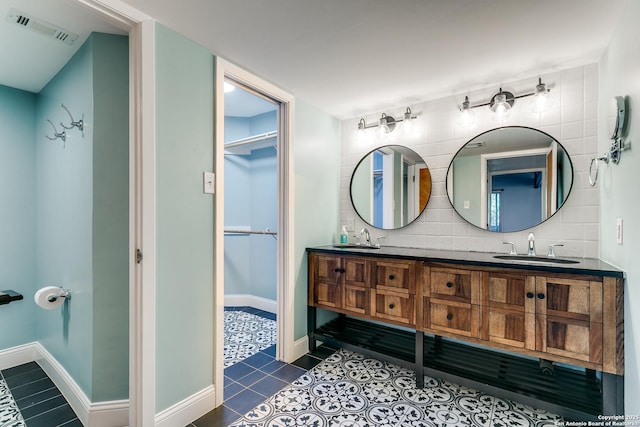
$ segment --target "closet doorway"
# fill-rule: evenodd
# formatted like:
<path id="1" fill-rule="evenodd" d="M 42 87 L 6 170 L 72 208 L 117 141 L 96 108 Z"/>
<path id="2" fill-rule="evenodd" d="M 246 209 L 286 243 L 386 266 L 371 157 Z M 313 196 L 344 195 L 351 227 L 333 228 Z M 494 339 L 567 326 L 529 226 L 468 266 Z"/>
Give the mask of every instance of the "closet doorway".
<path id="1" fill-rule="evenodd" d="M 277 195 L 278 103 L 258 92 L 230 79 L 225 79 L 224 86 L 224 219 L 224 369 L 260 353 L 275 357 L 277 336 L 276 322 L 277 304 Z"/>
<path id="2" fill-rule="evenodd" d="M 264 354 L 273 359 L 288 362 L 294 360 L 293 321 L 294 280 L 292 255 L 293 239 L 292 204 L 290 153 L 293 97 L 280 89 L 219 58 L 216 64 L 216 91 L 225 95 L 217 97 L 216 112 L 216 258 L 214 384 L 224 384 L 225 369 L 241 363 L 249 357 L 260 357 Z M 223 403 L 222 387 L 216 387 L 216 407 Z"/>

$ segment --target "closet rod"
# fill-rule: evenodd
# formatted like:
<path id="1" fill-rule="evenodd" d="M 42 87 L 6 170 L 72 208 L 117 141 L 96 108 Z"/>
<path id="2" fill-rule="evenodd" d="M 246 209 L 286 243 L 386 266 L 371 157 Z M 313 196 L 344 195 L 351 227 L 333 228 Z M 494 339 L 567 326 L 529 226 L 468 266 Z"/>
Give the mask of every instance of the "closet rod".
<path id="1" fill-rule="evenodd" d="M 249 234 L 270 235 L 277 235 L 277 232 L 271 231 L 267 229 L 268 230 L 261 231 L 263 230 L 224 230 L 225 235 L 226 234 Z"/>
<path id="2" fill-rule="evenodd" d="M 232 141 L 224 144 L 225 148 L 230 148 L 238 146 L 255 142 L 277 137 L 277 131 L 273 131 L 253 136 Z"/>

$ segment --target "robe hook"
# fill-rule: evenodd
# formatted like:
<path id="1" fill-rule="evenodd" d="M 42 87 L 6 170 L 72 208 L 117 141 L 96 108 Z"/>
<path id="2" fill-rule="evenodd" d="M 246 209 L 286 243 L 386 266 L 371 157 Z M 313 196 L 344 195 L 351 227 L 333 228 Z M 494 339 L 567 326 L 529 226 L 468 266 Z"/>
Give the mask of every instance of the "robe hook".
<path id="1" fill-rule="evenodd" d="M 53 141 L 53 140 L 60 139 L 63 141 L 63 147 L 66 140 L 66 132 L 63 128 L 62 132 L 57 132 L 57 129 L 53 123 L 50 119 L 46 119 L 51 125 L 54 131 L 54 137 L 50 137 L 49 135 L 45 134 L 46 138 Z"/>
<path id="2" fill-rule="evenodd" d="M 84 114 L 82 114 L 82 118 L 78 121 L 75 121 L 72 115 L 67 107 L 63 104 L 61 104 L 61 107 L 66 110 L 70 118 L 70 126 L 65 126 L 61 121 L 60 124 L 63 128 L 68 130 L 72 129 L 76 126 L 81 132 L 84 139 L 84 121 L 83 123 Z"/>

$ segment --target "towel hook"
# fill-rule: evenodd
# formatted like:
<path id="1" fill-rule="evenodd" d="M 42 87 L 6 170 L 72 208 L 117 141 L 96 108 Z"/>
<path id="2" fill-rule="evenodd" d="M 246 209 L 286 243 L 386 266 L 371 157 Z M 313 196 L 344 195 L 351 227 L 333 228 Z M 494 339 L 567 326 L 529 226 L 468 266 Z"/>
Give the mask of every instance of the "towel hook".
<path id="1" fill-rule="evenodd" d="M 76 126 L 81 132 L 84 139 L 84 124 L 83 120 L 84 116 L 83 112 L 82 117 L 79 121 L 75 121 L 72 115 L 67 107 L 63 104 L 61 104 L 61 107 L 66 110 L 70 118 L 70 125 L 69 127 L 65 126 L 61 121 L 60 124 L 63 128 L 68 130 L 72 129 Z"/>
<path id="2" fill-rule="evenodd" d="M 57 129 L 53 123 L 50 119 L 47 119 L 54 131 L 54 137 L 50 137 L 49 135 L 45 134 L 46 138 L 53 141 L 53 140 L 60 139 L 63 141 L 63 147 L 65 146 L 66 138 L 66 132 L 63 128 L 62 132 L 57 132 Z"/>

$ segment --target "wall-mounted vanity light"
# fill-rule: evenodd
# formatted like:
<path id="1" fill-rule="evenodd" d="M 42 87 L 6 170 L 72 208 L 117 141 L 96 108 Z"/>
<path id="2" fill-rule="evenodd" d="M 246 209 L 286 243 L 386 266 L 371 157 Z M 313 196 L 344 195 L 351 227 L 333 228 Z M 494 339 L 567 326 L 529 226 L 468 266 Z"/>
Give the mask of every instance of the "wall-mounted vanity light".
<path id="1" fill-rule="evenodd" d="M 408 106 L 402 118 L 397 119 L 383 112 L 377 123 L 367 124 L 364 118 L 360 119 L 357 126 L 357 137 L 360 139 L 366 137 L 366 130 L 371 128 L 378 127 L 378 132 L 381 134 L 385 134 L 393 132 L 399 123 L 403 123 L 402 126 L 407 132 L 411 127 L 413 122 L 417 117 L 413 115 L 411 110 Z"/>
<path id="2" fill-rule="evenodd" d="M 464 102 L 460 105 L 459 109 L 461 113 L 460 122 L 463 126 L 472 127 L 475 121 L 475 118 L 472 109 L 484 106 L 489 106 L 492 119 L 500 123 L 504 123 L 509 118 L 511 111 L 516 99 L 525 97 L 534 96 L 531 106 L 533 112 L 539 113 L 546 111 L 551 107 L 552 103 L 550 96 L 550 91 L 540 78 L 536 86 L 535 91 L 518 95 L 514 95 L 511 91 L 503 91 L 501 87 L 498 92 L 487 102 L 471 105 L 468 96 L 465 96 Z"/>

